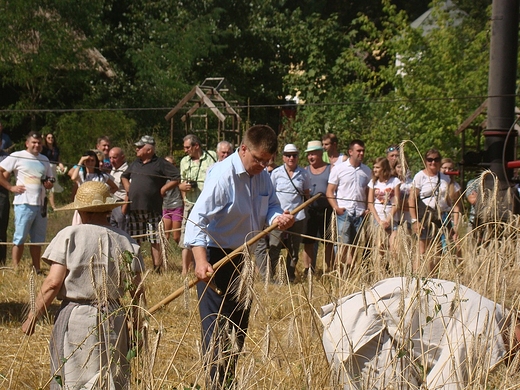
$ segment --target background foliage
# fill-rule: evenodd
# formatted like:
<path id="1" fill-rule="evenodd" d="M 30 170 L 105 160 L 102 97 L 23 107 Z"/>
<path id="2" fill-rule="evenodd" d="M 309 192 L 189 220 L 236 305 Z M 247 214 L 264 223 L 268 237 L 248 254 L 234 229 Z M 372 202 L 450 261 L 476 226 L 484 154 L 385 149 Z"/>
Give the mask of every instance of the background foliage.
<path id="1" fill-rule="evenodd" d="M 184 3 L 161 0 L 73 0 L 48 1 L 44 0 L 0 0 L 0 115 L 8 133 L 16 140 L 32 129 L 52 130 L 58 133 L 65 158 L 74 162 L 78 142 L 91 147 L 98 135 L 109 134 L 116 144 L 126 145 L 143 133 L 154 133 L 168 144 L 170 127 L 163 117 L 190 89 L 208 77 L 225 77 L 241 110 L 244 126 L 255 123 L 267 123 L 279 130 L 282 123 L 280 109 L 287 95 L 299 98 L 296 119 L 290 123 L 292 131 L 282 132 L 282 142 L 295 142 L 300 146 L 326 132 L 336 132 L 344 149 L 352 138 L 361 138 L 367 142 L 369 161 L 383 153 L 386 145 L 406 139 L 413 140 L 421 152 L 436 146 L 447 156 L 460 159 L 460 139 L 453 132 L 467 116 L 482 103 L 486 94 L 490 27 L 489 21 L 491 0 L 456 0 L 448 8 L 440 1 L 371 0 L 367 1 L 217 0 Z M 427 23 L 413 29 L 410 23 L 430 7 L 434 8 Z M 183 131 L 176 131 L 175 146 L 180 148 Z M 410 156 L 413 162 L 420 161 L 416 153 Z"/>

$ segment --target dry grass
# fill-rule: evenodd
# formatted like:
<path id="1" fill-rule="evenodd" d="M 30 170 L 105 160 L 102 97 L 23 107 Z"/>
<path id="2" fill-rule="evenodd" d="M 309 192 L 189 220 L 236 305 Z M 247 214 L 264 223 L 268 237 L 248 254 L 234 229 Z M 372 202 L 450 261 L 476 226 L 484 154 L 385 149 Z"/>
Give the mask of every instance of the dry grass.
<path id="1" fill-rule="evenodd" d="M 417 245 L 407 233 L 400 230 L 398 251 L 393 254 L 369 248 L 358 250 L 358 262 L 353 273 L 347 277 L 340 275 L 339 270 L 291 285 L 275 285 L 256 280 L 253 287 L 254 294 L 248 339 L 238 361 L 237 389 L 334 389 L 321 341 L 322 327 L 318 317 L 321 306 L 387 277 L 399 275 L 411 275 L 411 263 L 417 255 Z M 146 348 L 132 362 L 132 389 L 181 389 L 203 387 L 200 351 L 200 329 L 195 290 L 192 289 L 163 309 L 148 317 Z M 520 257 L 519 222 L 517 218 L 505 224 L 486 224 L 481 230 L 486 239 L 478 245 L 475 232 L 461 231 L 459 244 L 462 251 L 462 258 L 457 258 L 452 251 L 441 256 L 439 272 L 436 277 L 457 281 L 502 304 L 517 307 L 520 288 Z M 35 334 L 29 338 L 20 331 L 21 320 L 30 300 L 29 283 L 30 278 L 29 261 L 26 257 L 17 273 L 7 267 L 0 271 L 0 345 L 4 356 L 0 363 L 0 388 L 19 389 L 33 389 L 42 387 L 50 380 L 48 342 L 52 326 L 50 317 L 39 322 Z M 151 306 L 185 283 L 179 272 L 180 252 L 175 248 L 168 248 L 170 270 L 162 275 L 148 274 L 145 281 L 148 306 Z M 488 376 L 483 373 L 478 385 L 472 385 L 469 389 L 520 389 L 520 376 L 503 366 Z M 51 214 L 49 236 L 70 221 L 68 214 Z M 427 256 L 421 261 L 425 266 L 420 273 L 426 277 Z M 36 277 L 36 288 L 40 287 L 43 277 Z M 146 264 L 151 269 L 151 260 L 147 255 Z M 58 305 L 54 305 L 49 312 L 54 312 Z"/>

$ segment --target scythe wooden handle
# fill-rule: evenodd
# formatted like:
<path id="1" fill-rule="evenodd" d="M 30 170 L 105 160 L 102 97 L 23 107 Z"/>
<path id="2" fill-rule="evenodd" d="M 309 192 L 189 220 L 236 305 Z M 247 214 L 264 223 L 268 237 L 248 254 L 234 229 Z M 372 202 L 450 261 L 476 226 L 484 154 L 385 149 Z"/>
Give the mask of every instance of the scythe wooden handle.
<path id="1" fill-rule="evenodd" d="M 274 223 L 250 239 L 249 240 L 214 264 L 212 266 L 215 272 L 223 265 L 230 261 L 233 258 L 241 253 L 246 246 L 252 245 L 278 227 L 277 223 Z M 185 287 L 181 287 L 153 306 L 147 311 L 151 314 L 155 314 L 154 313 L 174 300 L 183 294 L 185 290 Z M 301 211 L 323 195 L 322 193 L 318 193 L 291 211 L 290 214 L 294 215 Z M 195 278 L 188 282 L 188 288 L 191 288 L 198 283 L 202 279 Z"/>

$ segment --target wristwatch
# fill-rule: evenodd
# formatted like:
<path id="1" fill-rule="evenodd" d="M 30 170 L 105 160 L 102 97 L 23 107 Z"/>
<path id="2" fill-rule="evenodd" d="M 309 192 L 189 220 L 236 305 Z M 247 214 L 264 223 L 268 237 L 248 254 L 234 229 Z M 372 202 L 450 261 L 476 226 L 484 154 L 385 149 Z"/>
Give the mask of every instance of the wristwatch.
<path id="1" fill-rule="evenodd" d="M 416 222 L 417 222 L 419 221 L 415 218 L 412 218 L 411 221 L 412 224 Z"/>

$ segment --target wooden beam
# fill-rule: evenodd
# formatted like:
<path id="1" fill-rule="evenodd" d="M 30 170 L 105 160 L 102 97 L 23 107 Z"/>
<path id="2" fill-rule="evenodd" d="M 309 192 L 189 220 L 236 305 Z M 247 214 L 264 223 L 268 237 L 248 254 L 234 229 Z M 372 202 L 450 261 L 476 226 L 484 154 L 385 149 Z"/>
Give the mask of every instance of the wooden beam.
<path id="1" fill-rule="evenodd" d="M 476 118 L 479 115 L 486 109 L 488 100 L 486 99 L 466 120 L 459 126 L 454 135 L 458 135 L 468 127 Z"/>
<path id="2" fill-rule="evenodd" d="M 197 102 L 186 112 L 186 114 L 181 117 L 181 119 L 183 122 L 187 120 L 187 118 L 193 114 L 196 110 L 200 108 L 203 102 L 201 100 Z"/>
<path id="3" fill-rule="evenodd" d="M 189 100 L 193 98 L 193 97 L 196 93 L 196 88 L 198 87 L 194 87 L 172 110 L 168 113 L 165 117 L 166 120 L 170 120 Z"/>
<path id="4" fill-rule="evenodd" d="M 227 102 L 220 94 L 219 92 L 215 90 L 214 93 L 216 98 L 214 99 L 216 100 L 223 103 L 225 108 L 228 113 L 237 117 L 239 122 L 240 120 L 240 118 L 238 114 Z"/>
<path id="5" fill-rule="evenodd" d="M 208 108 L 223 122 L 225 121 L 225 117 L 204 92 L 197 86 L 195 88 L 195 92 L 201 99 Z"/>

